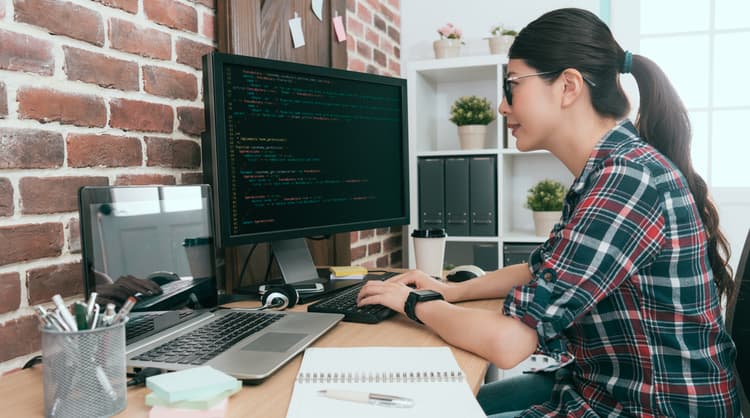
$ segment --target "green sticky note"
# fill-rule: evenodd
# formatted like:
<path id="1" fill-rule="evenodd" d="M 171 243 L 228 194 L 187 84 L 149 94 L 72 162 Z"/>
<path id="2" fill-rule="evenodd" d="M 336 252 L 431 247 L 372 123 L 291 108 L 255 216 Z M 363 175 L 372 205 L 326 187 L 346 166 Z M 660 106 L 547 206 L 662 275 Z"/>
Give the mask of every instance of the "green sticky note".
<path id="1" fill-rule="evenodd" d="M 146 381 L 146 386 L 154 392 L 158 397 L 166 402 L 171 403 L 188 400 L 211 398 L 236 388 L 239 380 L 210 366 L 201 366 L 193 368 L 149 377 Z"/>

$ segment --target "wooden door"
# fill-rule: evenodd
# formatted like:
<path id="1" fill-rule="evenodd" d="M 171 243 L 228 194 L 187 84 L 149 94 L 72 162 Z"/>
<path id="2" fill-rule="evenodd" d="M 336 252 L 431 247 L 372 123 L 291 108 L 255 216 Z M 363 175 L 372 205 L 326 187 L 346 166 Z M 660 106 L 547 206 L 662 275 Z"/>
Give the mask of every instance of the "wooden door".
<path id="1" fill-rule="evenodd" d="M 337 14 L 345 18 L 346 10 L 346 0 L 324 0 L 322 21 L 315 16 L 311 8 L 311 0 L 217 0 L 217 36 L 219 51 L 237 54 L 345 69 L 347 68 L 347 55 L 346 42 L 338 42 L 333 31 L 331 17 Z M 349 233 L 342 233 L 323 240 L 307 240 L 315 265 L 348 265 L 351 261 Z M 239 283 L 239 275 L 250 248 L 227 248 L 226 259 L 227 289 L 230 290 Z M 245 277 L 244 284 L 261 282 L 266 273 L 269 256 L 269 249 L 264 245 L 257 248 L 253 253 Z M 295 12 L 300 17 L 305 39 L 305 47 L 294 48 L 288 21 L 295 17 Z"/>

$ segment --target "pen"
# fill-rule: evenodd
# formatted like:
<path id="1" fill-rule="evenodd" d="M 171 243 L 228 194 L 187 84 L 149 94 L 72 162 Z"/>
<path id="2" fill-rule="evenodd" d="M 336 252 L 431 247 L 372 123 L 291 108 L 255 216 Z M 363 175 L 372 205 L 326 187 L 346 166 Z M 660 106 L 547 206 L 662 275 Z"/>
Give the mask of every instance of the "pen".
<path id="1" fill-rule="evenodd" d="M 110 326 L 115 315 L 115 305 L 112 303 L 108 303 L 106 306 L 105 312 L 101 315 L 101 326 Z"/>
<path id="2" fill-rule="evenodd" d="M 319 390 L 318 395 L 333 399 L 362 403 L 366 403 L 381 406 L 401 408 L 410 408 L 414 406 L 414 402 L 412 399 L 403 397 L 382 394 L 343 390 Z"/>
<path id="3" fill-rule="evenodd" d="M 97 322 L 99 318 L 100 306 L 96 303 L 93 308 L 91 319 L 89 321 L 89 329 L 95 329 L 97 325 Z"/>
<path id="4" fill-rule="evenodd" d="M 134 296 L 130 296 L 122 307 L 119 311 L 111 321 L 110 324 L 115 324 L 117 323 L 129 314 L 130 310 L 132 309 L 135 304 L 137 300 Z"/>
<path id="5" fill-rule="evenodd" d="M 87 322 L 91 323 L 94 309 L 96 299 L 99 293 L 95 292 L 91 292 L 89 299 L 86 306 L 87 306 L 87 310 L 86 315 Z"/>
<path id="6" fill-rule="evenodd" d="M 79 302 L 75 302 L 73 306 L 74 314 L 76 322 L 77 328 L 80 331 L 88 329 L 87 312 L 87 308 L 83 303 Z"/>
<path id="7" fill-rule="evenodd" d="M 75 320 L 68 309 L 65 305 L 60 295 L 57 294 L 52 297 L 52 299 L 57 308 L 57 312 L 61 318 L 66 324 L 71 331 L 78 331 L 77 325 Z"/>
<path id="8" fill-rule="evenodd" d="M 101 386 L 104 391 L 113 401 L 117 399 L 117 394 L 113 388 L 106 374 L 101 366 L 97 365 L 95 371 L 98 380 Z"/>

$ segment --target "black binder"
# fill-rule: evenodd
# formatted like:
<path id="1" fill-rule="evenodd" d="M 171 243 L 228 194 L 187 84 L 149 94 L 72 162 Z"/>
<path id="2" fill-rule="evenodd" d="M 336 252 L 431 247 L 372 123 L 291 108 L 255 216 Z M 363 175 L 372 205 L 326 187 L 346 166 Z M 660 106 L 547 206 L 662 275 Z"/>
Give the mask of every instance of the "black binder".
<path id="1" fill-rule="evenodd" d="M 497 236 L 497 182 L 496 157 L 470 157 L 470 207 L 471 211 L 470 236 Z"/>
<path id="2" fill-rule="evenodd" d="M 469 236 L 470 231 L 469 224 L 469 157 L 449 157 L 445 159 L 445 215 L 446 231 L 449 236 Z"/>
<path id="3" fill-rule="evenodd" d="M 418 165 L 419 227 L 422 229 L 445 228 L 444 209 L 444 195 L 445 191 L 444 184 L 444 162 L 442 158 L 418 158 Z"/>

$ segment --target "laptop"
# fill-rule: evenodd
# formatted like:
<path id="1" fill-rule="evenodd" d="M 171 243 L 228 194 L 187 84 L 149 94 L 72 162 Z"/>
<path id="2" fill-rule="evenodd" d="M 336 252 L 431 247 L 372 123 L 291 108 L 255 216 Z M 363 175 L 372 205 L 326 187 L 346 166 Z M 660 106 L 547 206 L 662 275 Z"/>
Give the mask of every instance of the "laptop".
<path id="1" fill-rule="evenodd" d="M 98 304 L 110 302 L 121 306 L 129 295 L 137 299 L 126 327 L 126 353 L 128 366 L 136 368 L 153 367 L 168 370 L 180 370 L 201 365 L 208 365 L 243 380 L 258 381 L 265 379 L 340 321 L 344 315 L 298 312 L 261 312 L 244 309 L 222 309 L 217 307 L 217 252 L 213 244 L 210 185 L 191 185 L 187 186 L 99 186 L 83 187 L 79 193 L 79 207 L 84 273 L 84 285 L 87 297 L 96 291 Z"/>

